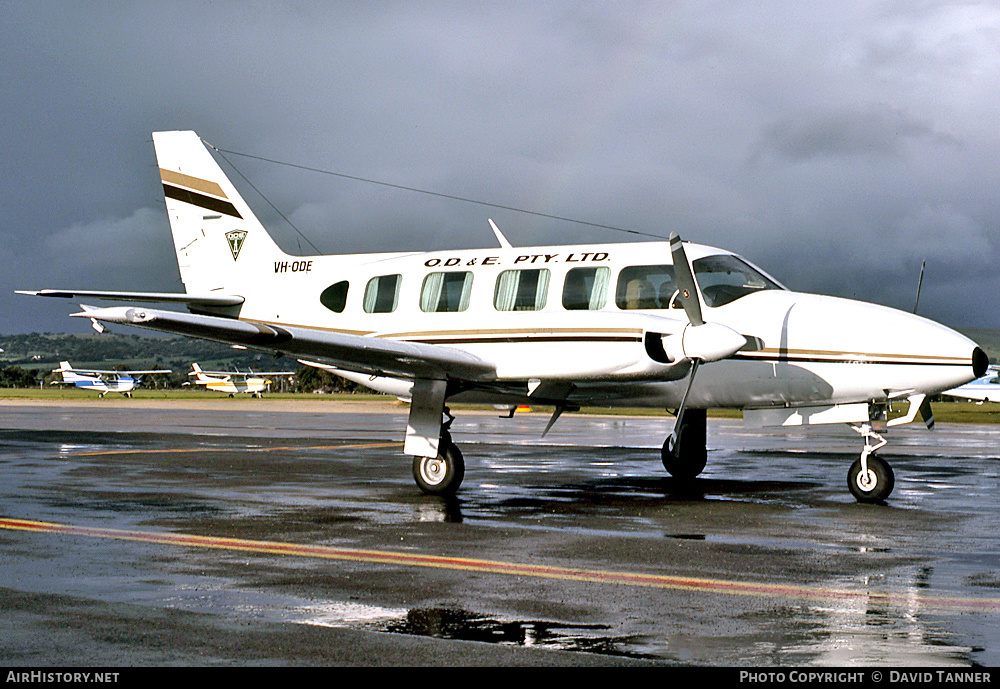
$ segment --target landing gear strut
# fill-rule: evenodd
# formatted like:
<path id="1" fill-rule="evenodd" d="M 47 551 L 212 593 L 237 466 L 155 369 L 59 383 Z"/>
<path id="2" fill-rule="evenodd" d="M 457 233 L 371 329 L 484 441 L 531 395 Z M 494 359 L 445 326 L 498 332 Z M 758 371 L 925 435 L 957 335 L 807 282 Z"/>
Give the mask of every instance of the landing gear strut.
<path id="1" fill-rule="evenodd" d="M 894 472 L 888 463 L 875 455 L 874 452 L 884 446 L 887 442 L 882 436 L 873 430 L 870 424 L 863 424 L 859 427 L 852 427 L 864 436 L 865 446 L 859 459 L 854 462 L 848 471 L 848 488 L 859 502 L 870 503 L 880 503 L 885 501 L 894 489 Z"/>

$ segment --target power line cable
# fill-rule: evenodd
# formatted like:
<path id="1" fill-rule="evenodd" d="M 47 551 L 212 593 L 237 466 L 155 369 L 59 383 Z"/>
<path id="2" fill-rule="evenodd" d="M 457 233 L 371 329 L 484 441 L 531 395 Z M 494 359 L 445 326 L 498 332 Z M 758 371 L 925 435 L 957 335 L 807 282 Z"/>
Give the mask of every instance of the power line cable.
<path id="1" fill-rule="evenodd" d="M 225 153 L 315 173 L 407 191 L 504 210 L 516 212 L 559 221 L 572 223 L 586 226 L 659 239 L 668 239 L 665 236 L 559 216 L 531 210 L 417 188 L 313 167 L 225 149 L 221 149 L 204 142 L 225 157 Z"/>

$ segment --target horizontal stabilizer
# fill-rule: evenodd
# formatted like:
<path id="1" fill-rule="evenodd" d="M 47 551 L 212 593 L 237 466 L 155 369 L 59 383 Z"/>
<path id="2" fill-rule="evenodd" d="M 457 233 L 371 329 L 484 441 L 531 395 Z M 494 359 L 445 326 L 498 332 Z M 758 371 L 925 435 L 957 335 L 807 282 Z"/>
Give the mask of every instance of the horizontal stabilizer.
<path id="1" fill-rule="evenodd" d="M 245 299 L 241 296 L 222 294 L 214 295 L 204 294 L 142 292 L 135 292 L 43 289 L 35 291 L 17 289 L 16 293 L 32 296 L 54 297 L 61 298 L 93 298 L 116 301 L 132 301 L 160 303 L 174 303 L 208 307 L 229 307 L 242 305 Z"/>

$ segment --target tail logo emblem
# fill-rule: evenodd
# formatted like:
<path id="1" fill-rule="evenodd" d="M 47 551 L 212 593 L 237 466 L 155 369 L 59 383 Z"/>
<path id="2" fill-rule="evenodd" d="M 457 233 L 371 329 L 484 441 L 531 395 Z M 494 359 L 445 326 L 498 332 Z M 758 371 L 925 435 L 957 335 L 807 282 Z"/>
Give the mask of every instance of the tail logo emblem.
<path id="1" fill-rule="evenodd" d="M 237 260 L 242 246 L 247 235 L 247 231 L 241 230 L 236 230 L 228 232 L 225 235 L 235 262 Z"/>

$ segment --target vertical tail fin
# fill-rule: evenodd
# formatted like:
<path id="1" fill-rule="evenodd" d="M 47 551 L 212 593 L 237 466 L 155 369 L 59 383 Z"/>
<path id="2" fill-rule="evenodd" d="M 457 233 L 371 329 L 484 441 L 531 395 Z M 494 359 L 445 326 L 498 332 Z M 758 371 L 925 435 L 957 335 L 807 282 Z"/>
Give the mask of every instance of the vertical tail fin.
<path id="1" fill-rule="evenodd" d="M 160 171 L 166 205 L 182 280 L 188 293 L 206 293 L 217 291 L 240 295 L 265 266 L 286 256 L 271 238 L 195 132 L 189 131 L 153 132 L 154 146 Z"/>
<path id="2" fill-rule="evenodd" d="M 73 382 L 87 379 L 85 377 L 80 375 L 73 371 L 72 365 L 67 361 L 60 361 L 60 367 L 53 372 L 60 373 L 64 382 Z"/>
<path id="3" fill-rule="evenodd" d="M 196 383 L 202 384 L 208 381 L 210 379 L 204 374 L 203 370 L 198 363 L 192 363 L 192 372 L 188 375 L 196 377 L 195 378 Z"/>

